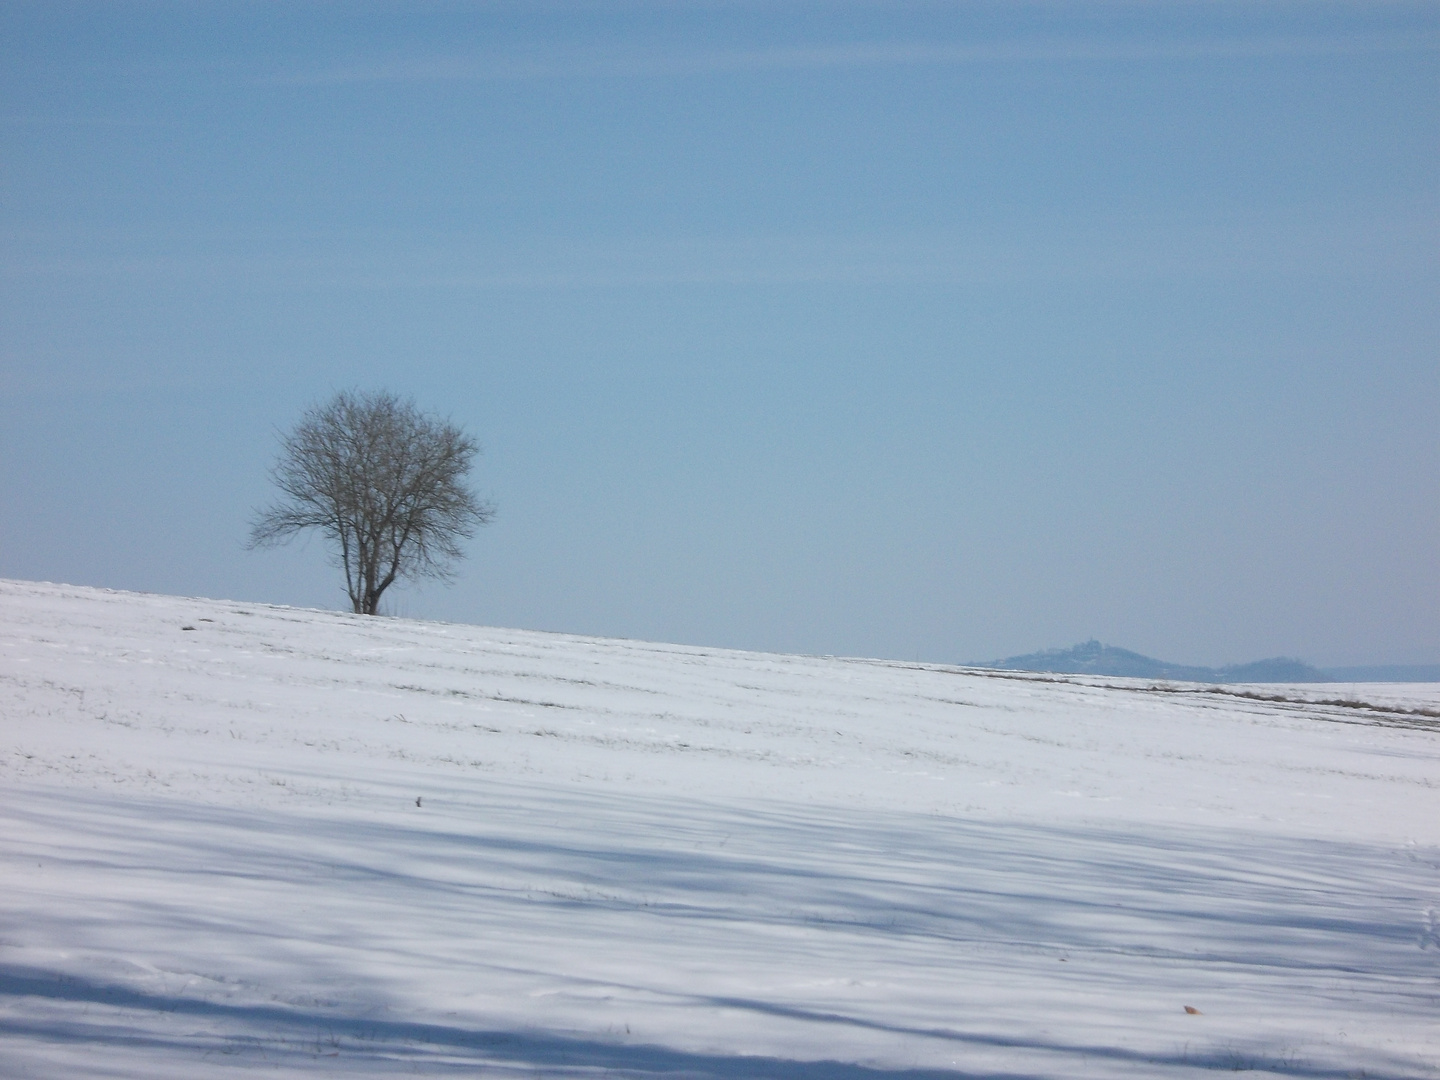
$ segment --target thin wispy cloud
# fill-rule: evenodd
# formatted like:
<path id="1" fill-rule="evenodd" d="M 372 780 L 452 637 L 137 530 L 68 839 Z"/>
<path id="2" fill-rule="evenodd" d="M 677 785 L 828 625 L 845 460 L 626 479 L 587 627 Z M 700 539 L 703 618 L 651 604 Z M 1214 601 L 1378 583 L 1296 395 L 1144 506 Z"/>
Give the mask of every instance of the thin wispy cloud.
<path id="1" fill-rule="evenodd" d="M 294 236 L 246 233 L 156 233 L 114 238 L 109 255 L 26 257 L 24 236 L 7 233 L 9 256 L 0 260 L 0 278 L 16 282 L 41 279 L 208 282 L 263 291 L 641 289 L 678 286 L 875 286 L 898 285 L 981 286 L 1002 283 L 1113 280 L 1196 279 L 1229 276 L 1297 278 L 1382 271 L 1434 272 L 1440 223 L 1428 209 L 1413 208 L 1390 216 L 1335 221 L 1319 236 L 1303 220 L 1223 225 L 1135 225 L 1120 234 L 1091 229 L 1022 234 L 947 233 L 852 236 L 795 235 L 624 237 L 601 240 L 501 242 L 478 236 L 433 236 L 358 232 Z"/>
<path id="2" fill-rule="evenodd" d="M 1070 61 L 1119 62 L 1176 59 L 1255 58 L 1429 52 L 1440 51 L 1440 32 L 1168 39 L 1148 38 L 1058 37 L 975 42 L 880 41 L 802 44 L 754 49 L 679 49 L 589 46 L 516 49 L 507 51 L 355 59 L 323 67 L 275 72 L 268 81 L 295 84 L 331 84 L 416 81 L 500 81 L 600 77 L 682 77 L 737 72 Z"/>
<path id="3" fill-rule="evenodd" d="M 178 121 L 119 116 L 78 115 L 0 115 L 0 127 L 19 130 L 34 129 L 67 128 L 81 130 L 86 129 L 149 130 L 167 128 L 177 128 L 182 126 Z"/>

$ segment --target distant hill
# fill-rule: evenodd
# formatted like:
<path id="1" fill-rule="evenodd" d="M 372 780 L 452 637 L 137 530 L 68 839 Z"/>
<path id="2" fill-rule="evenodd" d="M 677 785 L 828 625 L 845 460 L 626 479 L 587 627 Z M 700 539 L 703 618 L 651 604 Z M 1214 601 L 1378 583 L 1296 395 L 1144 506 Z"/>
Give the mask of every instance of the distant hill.
<path id="1" fill-rule="evenodd" d="M 1279 657 L 1217 668 L 1176 664 L 1155 659 L 1124 649 L 1092 640 L 1064 650 L 1049 650 L 977 664 L 972 666 L 996 669 L 1225 683 L 1248 682 L 1324 682 L 1333 680 L 1333 675 L 1295 659 Z"/>

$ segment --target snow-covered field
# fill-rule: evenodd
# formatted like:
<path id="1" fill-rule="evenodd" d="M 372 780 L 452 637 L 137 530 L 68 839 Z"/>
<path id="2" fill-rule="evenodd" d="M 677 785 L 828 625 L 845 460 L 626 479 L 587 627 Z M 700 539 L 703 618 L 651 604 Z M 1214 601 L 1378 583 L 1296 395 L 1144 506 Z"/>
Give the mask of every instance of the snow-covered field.
<path id="1" fill-rule="evenodd" d="M 882 661 L 759 654 L 398 620 L 10 581 L 0 583 L 0 1068 L 5 1077 L 196 1077 L 259 1069 L 267 1075 L 783 1078 L 1192 1076 L 1240 1068 L 1311 1077 L 1440 1077 L 1440 720 L 1440 686 L 1201 688 L 1075 677 L 1022 676 Z M 1335 697 L 1372 701 L 1378 709 L 1318 703 Z"/>

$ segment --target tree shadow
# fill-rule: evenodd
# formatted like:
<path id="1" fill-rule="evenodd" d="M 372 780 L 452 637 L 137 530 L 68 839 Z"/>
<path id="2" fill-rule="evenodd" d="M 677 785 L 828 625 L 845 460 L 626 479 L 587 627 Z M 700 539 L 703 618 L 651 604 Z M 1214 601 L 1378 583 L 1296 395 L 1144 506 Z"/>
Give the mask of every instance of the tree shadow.
<path id="1" fill-rule="evenodd" d="M 1434 956 L 1417 943 L 1415 919 L 1434 869 L 1367 845 L 1284 838 L 1241 830 L 1057 826 L 774 805 L 741 810 L 672 798 L 493 783 L 483 807 L 439 788 L 421 813 L 383 818 L 215 807 L 188 800 L 69 792 L 8 802 L 11 835 L 33 835 L 59 876 L 93 887 L 94 894 L 2 927 L 9 942 L 42 938 L 120 957 L 163 935 L 193 938 L 189 971 L 225 971 L 226 958 L 245 954 L 304 985 L 355 987 L 367 997 L 306 1008 L 294 999 L 243 1002 L 96 976 L 94 966 L 0 964 L 0 1041 L 31 1046 L 82 1044 L 142 1055 L 213 1054 L 324 1065 L 352 1073 L 398 1063 L 432 1072 L 480 1068 L 641 1077 L 772 1077 L 783 1080 L 1064 1076 L 1084 1062 L 1110 1062 L 1120 1071 L 1244 1068 L 1319 1079 L 1350 1075 L 1354 1063 L 1303 1059 L 1285 1045 L 1205 1041 L 1133 1044 L 1060 1021 L 1025 1031 L 989 1024 L 985 1014 L 957 1024 L 927 1022 L 938 1010 L 842 1003 L 823 995 L 731 993 L 682 967 L 697 955 L 733 948 L 744 959 L 774 947 L 773 970 L 795 963 L 926 965 L 929 972 L 963 960 L 967 976 L 1041 989 L 1056 980 L 1057 959 L 1087 960 L 1084 993 L 1104 997 L 1155 966 L 1298 998 L 1332 987 L 1358 1019 L 1381 1012 L 1427 1024 L 1434 1014 Z M 895 1067 L 767 1053 L 705 1053 L 555 1025 L 413 1021 L 352 938 L 361 931 L 401 969 L 453 978 L 475 941 L 497 933 L 539 943 L 529 974 L 582 989 L 589 976 L 569 959 L 589 948 L 650 949 L 677 966 L 671 981 L 650 983 L 618 971 L 604 985 L 675 1010 L 724 1010 L 754 1022 L 949 1050 L 976 1071 Z M 1416 1075 L 1417 1063 L 1375 1050 L 1365 1057 L 1370 1077 Z M 253 887 L 307 911 L 257 908 L 244 898 Z M 117 888 L 132 880 L 165 882 L 165 890 Z M 203 1030 L 175 1027 L 180 1017 L 206 1021 Z"/>
<path id="2" fill-rule="evenodd" d="M 193 1035 L 164 1035 L 134 1014 L 205 1018 L 224 1030 L 250 1033 L 218 1038 L 209 1052 L 234 1053 L 245 1048 L 261 1048 L 266 1059 L 335 1057 L 348 1070 L 376 1064 L 425 1064 L 432 1069 L 473 1069 L 481 1066 L 570 1071 L 636 1078 L 679 1077 L 708 1080 L 762 1077 L 772 1080 L 1034 1080 L 1054 1073 L 881 1067 L 834 1060 L 797 1060 L 765 1055 L 717 1054 L 535 1030 L 500 1030 L 339 1015 L 280 1006 L 237 1005 L 174 995 L 156 995 L 74 976 L 14 965 L 0 965 L 0 999 L 32 998 L 107 1007 L 121 1023 L 107 1023 L 99 1016 L 36 1018 L 0 1017 L 0 1037 L 58 1043 L 76 1041 L 143 1052 L 166 1053 L 200 1050 Z M 1314 1066 L 1226 1049 L 1205 1053 L 1145 1054 L 1118 1048 L 879 1024 L 854 1017 L 785 1007 L 745 998 L 708 998 L 710 1004 L 829 1024 L 858 1025 L 967 1045 L 1040 1051 L 1075 1060 L 1086 1058 L 1146 1065 L 1270 1071 L 1317 1080 L 1334 1080 L 1353 1075 L 1349 1070 Z"/>

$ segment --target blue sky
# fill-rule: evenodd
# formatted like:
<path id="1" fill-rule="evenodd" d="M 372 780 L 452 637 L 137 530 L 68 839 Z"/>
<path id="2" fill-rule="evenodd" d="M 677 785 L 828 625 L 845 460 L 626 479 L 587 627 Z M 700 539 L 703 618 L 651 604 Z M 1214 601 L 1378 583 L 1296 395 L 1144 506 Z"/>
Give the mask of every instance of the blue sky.
<path id="1" fill-rule="evenodd" d="M 253 554 L 242 545 L 282 428 L 338 388 L 391 388 L 463 424 L 484 443 L 476 484 L 499 508 L 454 583 L 391 594 L 397 614 L 751 648 L 955 661 L 996 657 L 1093 637 L 1177 661 L 1216 664 L 1287 653 L 1321 664 L 1440 661 L 1440 5 L 1427 4 L 1135 3 L 289 3 L 5 4 L 0 21 L 0 576 L 330 607 L 346 604 L 321 542 Z"/>

